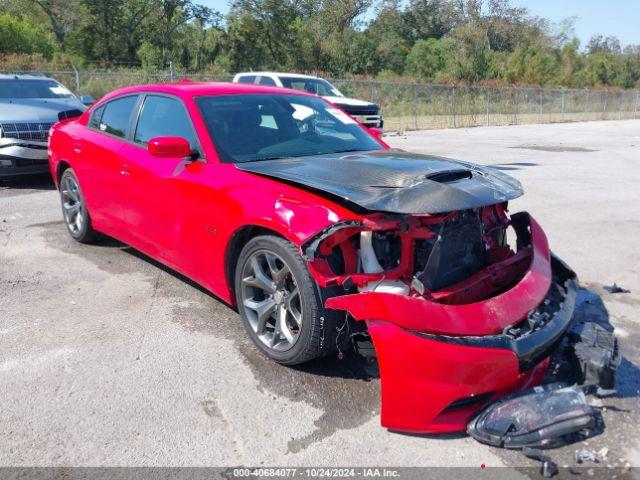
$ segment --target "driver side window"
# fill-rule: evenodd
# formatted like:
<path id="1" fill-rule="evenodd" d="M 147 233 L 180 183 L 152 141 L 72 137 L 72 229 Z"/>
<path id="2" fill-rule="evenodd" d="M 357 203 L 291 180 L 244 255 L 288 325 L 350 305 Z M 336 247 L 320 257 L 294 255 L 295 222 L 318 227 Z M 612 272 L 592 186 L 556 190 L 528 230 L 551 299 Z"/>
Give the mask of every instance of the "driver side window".
<path id="1" fill-rule="evenodd" d="M 151 138 L 162 136 L 175 136 L 184 138 L 189 141 L 192 149 L 199 150 L 199 145 L 189 117 L 186 110 L 183 105 L 179 100 L 163 96 L 153 95 L 148 95 L 145 100 L 138 121 L 134 137 L 134 141 L 145 146 Z"/>

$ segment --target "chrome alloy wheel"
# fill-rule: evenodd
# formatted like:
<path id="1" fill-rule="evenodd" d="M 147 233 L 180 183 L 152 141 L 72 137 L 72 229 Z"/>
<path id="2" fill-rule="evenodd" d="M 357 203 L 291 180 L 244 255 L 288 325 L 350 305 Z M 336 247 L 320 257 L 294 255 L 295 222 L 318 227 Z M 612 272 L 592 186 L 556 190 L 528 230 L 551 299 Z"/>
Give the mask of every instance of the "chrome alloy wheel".
<path id="1" fill-rule="evenodd" d="M 62 204 L 64 217 L 65 221 L 70 232 L 73 236 L 78 236 L 81 232 L 85 218 L 85 209 L 77 181 L 72 175 L 66 175 L 63 179 L 61 187 Z"/>
<path id="2" fill-rule="evenodd" d="M 278 351 L 286 351 L 292 348 L 298 340 L 302 325 L 302 309 L 301 298 L 296 281 L 290 269 L 280 256 L 267 250 L 259 250 L 252 254 L 246 261 L 242 271 L 241 290 L 241 302 L 250 325 L 256 335 L 268 348 Z"/>

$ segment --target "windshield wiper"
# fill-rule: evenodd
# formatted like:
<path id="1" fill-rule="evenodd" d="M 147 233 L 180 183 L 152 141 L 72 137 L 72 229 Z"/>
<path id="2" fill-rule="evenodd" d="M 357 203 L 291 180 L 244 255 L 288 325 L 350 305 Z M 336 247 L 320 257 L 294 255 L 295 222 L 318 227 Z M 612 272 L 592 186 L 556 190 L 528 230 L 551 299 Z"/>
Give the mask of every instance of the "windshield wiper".
<path id="1" fill-rule="evenodd" d="M 345 153 L 354 152 L 369 151 L 367 150 L 360 149 L 354 148 L 350 148 L 352 149 L 345 149 L 332 152 L 335 153 Z"/>
<path id="2" fill-rule="evenodd" d="M 248 163 L 261 161 L 276 160 L 287 158 L 291 158 L 290 157 L 280 156 L 271 156 L 267 157 L 262 157 L 249 160 L 244 160 L 239 163 Z"/>
<path id="3" fill-rule="evenodd" d="M 306 157 L 318 155 L 331 155 L 339 153 L 359 152 L 370 151 L 363 149 L 352 148 L 350 149 L 346 149 L 330 152 L 322 152 L 304 153 L 295 155 L 285 156 L 274 156 L 262 157 L 254 159 L 241 161 L 241 163 L 248 163 L 253 162 L 274 160 L 285 159 L 293 159 L 301 157 Z"/>

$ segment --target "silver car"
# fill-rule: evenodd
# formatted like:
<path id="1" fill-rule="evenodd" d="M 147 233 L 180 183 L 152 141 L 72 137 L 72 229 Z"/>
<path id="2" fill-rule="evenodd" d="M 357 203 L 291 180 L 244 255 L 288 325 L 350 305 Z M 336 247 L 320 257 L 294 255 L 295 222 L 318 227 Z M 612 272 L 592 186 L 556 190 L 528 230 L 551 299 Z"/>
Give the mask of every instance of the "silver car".
<path id="1" fill-rule="evenodd" d="M 0 178 L 25 174 L 44 173 L 49 171 L 47 156 L 47 138 L 50 127 L 60 120 L 81 114 L 86 108 L 83 102 L 57 81 L 43 76 L 21 75 L 0 75 Z M 92 101 L 89 97 L 83 97 L 83 101 L 88 103 Z"/>

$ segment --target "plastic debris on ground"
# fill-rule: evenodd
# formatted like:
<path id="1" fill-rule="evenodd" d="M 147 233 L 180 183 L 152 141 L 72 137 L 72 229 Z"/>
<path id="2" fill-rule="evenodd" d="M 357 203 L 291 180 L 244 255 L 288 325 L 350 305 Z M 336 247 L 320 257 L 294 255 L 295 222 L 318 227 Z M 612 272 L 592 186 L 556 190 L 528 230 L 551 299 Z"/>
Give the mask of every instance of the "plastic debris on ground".
<path id="1" fill-rule="evenodd" d="M 467 433 L 478 441 L 492 446 L 516 449 L 521 448 L 524 455 L 541 463 L 540 470 L 541 475 L 548 478 L 558 474 L 558 467 L 542 449 L 573 443 L 598 433 L 605 428 L 600 411 L 587 403 L 585 393 L 595 394 L 597 398 L 615 394 L 616 371 L 622 360 L 618 343 L 612 331 L 597 323 L 578 321 L 571 326 L 553 357 L 551 370 L 553 377 L 571 382 L 577 382 L 581 385 L 568 386 L 562 382 L 552 383 L 500 398 L 485 407 L 468 425 Z M 605 447 L 596 453 L 584 448 L 575 452 L 575 463 L 582 466 L 588 462 L 595 464 L 606 461 L 609 450 Z M 612 294 L 625 291 L 614 284 Z"/>
<path id="2" fill-rule="evenodd" d="M 617 341 L 612 332 L 593 322 L 578 322 L 571 327 L 567 333 L 571 354 L 571 360 L 579 383 L 589 385 L 596 386 L 602 397 L 614 393 L 616 371 L 621 361 L 621 358 Z"/>
<path id="3" fill-rule="evenodd" d="M 558 467 L 556 463 L 552 461 L 550 457 L 544 454 L 543 450 L 529 447 L 524 447 L 522 451 L 525 456 L 532 459 L 542 462 L 540 469 L 541 475 L 546 478 L 550 478 L 558 473 Z"/>
<path id="4" fill-rule="evenodd" d="M 613 285 L 609 286 L 604 286 L 605 290 L 612 294 L 623 293 L 630 293 L 630 290 L 623 288 L 619 286 L 614 282 Z"/>
<path id="5" fill-rule="evenodd" d="M 586 462 L 599 463 L 598 459 L 595 453 L 586 449 L 582 449 L 575 452 L 575 460 L 577 464 L 582 464 Z"/>

